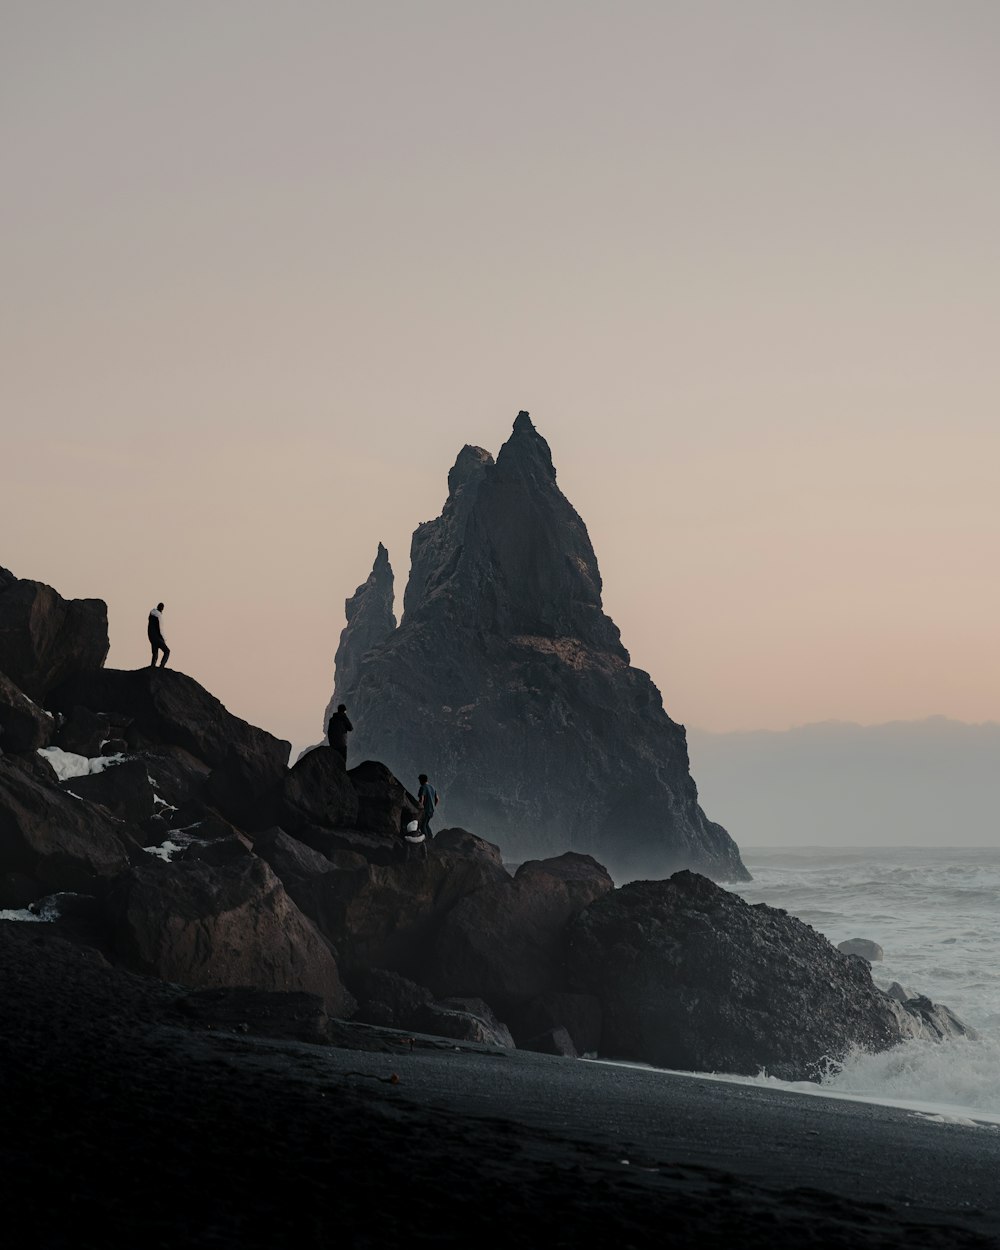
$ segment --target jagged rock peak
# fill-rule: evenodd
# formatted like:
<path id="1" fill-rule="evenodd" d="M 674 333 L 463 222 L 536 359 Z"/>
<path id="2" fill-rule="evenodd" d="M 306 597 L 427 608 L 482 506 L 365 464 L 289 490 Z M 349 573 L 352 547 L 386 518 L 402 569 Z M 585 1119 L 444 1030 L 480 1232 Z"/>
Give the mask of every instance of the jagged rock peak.
<path id="1" fill-rule="evenodd" d="M 511 435 L 501 449 L 497 459 L 498 467 L 502 470 L 523 469 L 529 466 L 537 467 L 554 480 L 556 476 L 549 445 L 533 424 L 527 411 L 521 410 L 514 422 Z"/>
<path id="2" fill-rule="evenodd" d="M 396 619 L 393 611 L 394 599 L 394 577 L 387 548 L 379 541 L 371 572 L 368 577 L 345 602 L 346 625 L 341 634 L 335 660 L 335 683 L 333 695 L 324 715 L 324 733 L 332 713 L 340 702 L 346 702 L 353 691 L 361 659 L 371 648 L 381 645 L 396 629 Z"/>
<path id="3" fill-rule="evenodd" d="M 454 495 L 472 481 L 478 480 L 487 466 L 493 465 L 494 459 L 490 452 L 480 447 L 466 444 L 460 452 L 448 476 L 449 495 Z"/>

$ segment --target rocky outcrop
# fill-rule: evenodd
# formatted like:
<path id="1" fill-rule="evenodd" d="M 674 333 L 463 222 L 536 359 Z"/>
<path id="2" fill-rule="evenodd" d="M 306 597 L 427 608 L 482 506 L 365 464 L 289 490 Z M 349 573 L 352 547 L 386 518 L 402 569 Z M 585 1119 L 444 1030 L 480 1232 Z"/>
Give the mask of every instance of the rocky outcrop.
<path id="1" fill-rule="evenodd" d="M 513 880 L 505 876 L 461 899 L 444 918 L 425 964 L 424 980 L 441 997 L 479 994 L 503 1012 L 517 1014 L 517 1008 L 565 983 L 564 933 L 571 918 L 614 888 L 607 871 L 590 857 L 570 852 L 549 861 L 530 861 L 520 867 Z"/>
<path id="2" fill-rule="evenodd" d="M 48 745 L 54 735 L 56 723 L 53 717 L 41 709 L 18 688 L 4 673 L 0 671 L 0 751 L 15 753 L 29 752 Z"/>
<path id="3" fill-rule="evenodd" d="M 0 757 L 0 870 L 30 879 L 37 891 L 36 897 L 60 890 L 91 890 L 127 869 L 129 859 L 119 826 L 109 815 L 60 790 L 49 766 L 39 761 L 37 770 L 7 757 Z"/>
<path id="4" fill-rule="evenodd" d="M 372 570 L 367 579 L 345 603 L 346 625 L 342 632 L 335 659 L 335 681 L 334 692 L 324 714 L 323 729 L 325 734 L 331 716 L 340 702 L 344 701 L 344 692 L 352 690 L 356 683 L 358 664 L 368 651 L 382 644 L 396 628 L 396 618 L 393 611 L 394 593 L 394 577 L 387 550 L 380 541 Z"/>
<path id="5" fill-rule="evenodd" d="M 884 958 L 884 952 L 882 947 L 877 943 L 868 939 L 855 938 L 842 941 L 837 945 L 837 949 L 843 953 L 856 955 L 870 962 L 881 962 Z"/>
<path id="6" fill-rule="evenodd" d="M 343 760 L 339 753 L 328 746 L 321 745 L 299 759 L 284 779 L 282 808 L 279 814 L 284 826 L 293 832 L 309 824 L 330 827 L 353 827 L 358 811 L 358 795 L 345 769 Z"/>
<path id="7" fill-rule="evenodd" d="M 854 1046 L 873 1051 L 885 1050 L 906 1037 L 935 1035 L 919 1020 L 920 1010 L 896 1003 L 874 985 L 866 961 L 842 953 L 804 922 L 763 904 L 753 906 L 698 875 L 682 871 L 667 881 L 631 883 L 591 905 L 568 927 L 569 973 L 576 988 L 597 995 L 603 1006 L 601 1053 L 674 1068 L 755 1074 L 762 1070 L 786 1079 L 811 1079 Z"/>
<path id="8" fill-rule="evenodd" d="M 41 701 L 50 690 L 71 677 L 103 666 L 109 649 L 107 610 L 105 603 L 97 599 L 65 600 L 52 588 L 40 582 L 18 579 L 6 569 L 0 568 L 0 670 L 33 700 Z"/>
<path id="9" fill-rule="evenodd" d="M 442 796 L 442 815 L 498 842 L 509 860 L 573 849 L 594 855 L 618 876 L 655 875 L 688 865 L 721 879 L 747 879 L 734 842 L 702 813 L 689 769 L 684 729 L 670 719 L 648 674 L 631 667 L 618 630 L 602 609 L 600 572 L 584 523 L 559 489 L 548 446 L 522 411 L 496 461 L 482 448 L 464 447 L 449 476 L 449 495 L 441 515 L 414 532 L 403 622 L 380 642 L 345 629 L 338 655 L 337 695 L 348 704 L 355 727 L 351 750 L 384 761 L 396 776 L 408 778 L 427 771 Z"/>
<path id="10" fill-rule="evenodd" d="M 118 883 L 112 902 L 113 940 L 116 953 L 128 968 L 166 980 L 193 986 L 253 986 L 263 990 L 306 991 L 320 995 L 331 1015 L 351 1015 L 356 1004 L 341 983 L 335 958 L 313 925 L 300 913 L 268 866 L 260 859 L 249 857 L 221 867 L 196 861 L 165 864 L 152 860 L 136 867 Z"/>
<path id="11" fill-rule="evenodd" d="M 212 769 L 206 785 L 212 801 L 228 818 L 247 829 L 264 828 L 273 821 L 272 798 L 284 779 L 290 744 L 230 714 L 222 703 L 189 676 L 173 670 L 145 668 L 133 671 L 107 670 L 80 675 L 53 692 L 50 703 L 60 711 L 82 706 L 129 719 L 129 745 L 134 748 L 169 746 L 182 748 Z"/>

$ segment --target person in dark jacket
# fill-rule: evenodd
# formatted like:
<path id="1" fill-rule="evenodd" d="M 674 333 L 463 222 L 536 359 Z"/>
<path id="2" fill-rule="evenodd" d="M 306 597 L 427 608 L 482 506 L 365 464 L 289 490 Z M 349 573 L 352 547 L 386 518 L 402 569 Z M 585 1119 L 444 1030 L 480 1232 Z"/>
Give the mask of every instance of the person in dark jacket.
<path id="1" fill-rule="evenodd" d="M 337 710 L 330 718 L 328 725 L 328 737 L 329 745 L 341 755 L 346 765 L 347 751 L 347 734 L 353 731 L 353 727 L 346 713 L 346 708 L 345 704 L 339 704 Z"/>
<path id="2" fill-rule="evenodd" d="M 438 796 L 435 789 L 429 782 L 426 774 L 420 774 L 418 779 L 420 783 L 417 798 L 420 809 L 419 831 L 429 840 L 433 837 L 430 827 L 430 822 L 435 813 L 435 809 L 438 802 Z"/>
<path id="3" fill-rule="evenodd" d="M 152 651 L 151 668 L 156 668 L 158 653 L 162 650 L 161 668 L 166 665 L 170 652 L 162 632 L 162 622 L 161 615 L 164 609 L 164 605 L 161 601 L 149 614 L 147 632 Z"/>

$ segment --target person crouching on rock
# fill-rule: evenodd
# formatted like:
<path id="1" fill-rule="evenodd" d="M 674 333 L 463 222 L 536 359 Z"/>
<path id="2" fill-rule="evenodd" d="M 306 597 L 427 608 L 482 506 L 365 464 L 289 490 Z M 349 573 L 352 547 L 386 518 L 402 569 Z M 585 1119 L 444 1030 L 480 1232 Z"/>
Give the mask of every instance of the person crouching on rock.
<path id="1" fill-rule="evenodd" d="M 353 731 L 353 727 L 346 713 L 346 705 L 339 704 L 336 712 L 330 717 L 328 725 L 328 744 L 343 758 L 346 767 L 347 751 L 347 734 Z"/>
<path id="2" fill-rule="evenodd" d="M 420 774 L 418 779 L 420 784 L 417 797 L 420 808 L 419 830 L 429 841 L 433 837 L 430 827 L 430 822 L 435 813 L 435 809 L 438 803 L 438 796 L 435 789 L 429 782 L 426 774 Z"/>
<path id="3" fill-rule="evenodd" d="M 158 653 L 162 651 L 162 659 L 159 667 L 165 667 L 170 654 L 169 650 L 162 632 L 161 615 L 164 609 L 164 605 L 161 601 L 149 614 L 147 632 L 152 651 L 151 668 L 156 668 Z"/>

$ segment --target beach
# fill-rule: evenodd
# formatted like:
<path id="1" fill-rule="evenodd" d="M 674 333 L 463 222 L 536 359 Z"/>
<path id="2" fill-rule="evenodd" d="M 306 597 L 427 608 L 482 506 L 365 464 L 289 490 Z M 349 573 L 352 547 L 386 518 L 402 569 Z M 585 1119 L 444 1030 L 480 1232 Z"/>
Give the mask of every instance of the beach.
<path id="1" fill-rule="evenodd" d="M 236 1027 L 211 1027 L 179 1010 L 185 990 L 111 969 L 100 957 L 64 942 L 43 925 L 0 923 L 0 985 L 4 1128 L 1 1172 L 8 1228 L 14 1213 L 34 1246 L 388 1246 L 421 1244 L 575 1245 L 587 1238 L 613 1238 L 619 1246 L 872 1246 L 990 1247 L 1000 1245 L 1000 1131 L 934 1121 L 911 1112 L 637 1069 L 499 1050 L 343 1025 L 334 1046 L 270 1039 Z"/>

